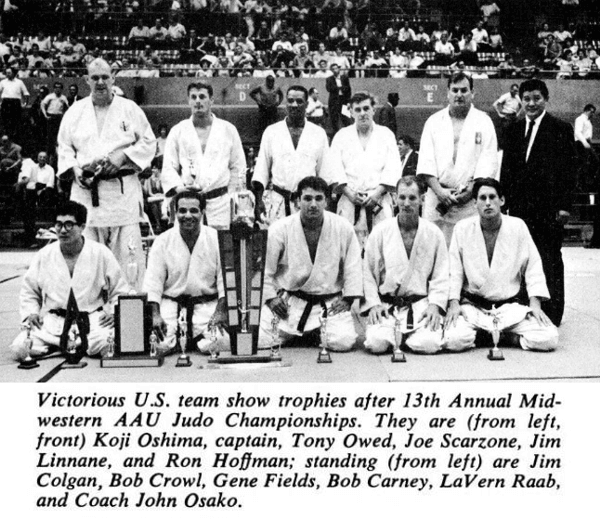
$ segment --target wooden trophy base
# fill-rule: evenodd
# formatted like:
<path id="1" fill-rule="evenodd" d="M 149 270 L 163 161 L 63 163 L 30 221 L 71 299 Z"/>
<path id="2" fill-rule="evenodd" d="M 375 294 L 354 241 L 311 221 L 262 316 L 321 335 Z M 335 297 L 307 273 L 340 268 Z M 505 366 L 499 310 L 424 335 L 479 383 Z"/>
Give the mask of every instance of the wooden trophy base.
<path id="1" fill-rule="evenodd" d="M 329 352 L 325 350 L 321 350 L 319 353 L 317 360 L 317 363 L 332 363 L 332 360 Z"/>
<path id="2" fill-rule="evenodd" d="M 127 368 L 150 367 L 160 367 L 163 363 L 163 357 L 161 356 L 152 357 L 146 356 L 119 356 L 117 357 L 108 357 L 102 358 L 100 366 L 103 368 Z"/>
<path id="3" fill-rule="evenodd" d="M 175 366 L 178 367 L 188 367 L 192 366 L 192 363 L 189 356 L 187 355 L 180 355 L 178 358 Z"/>
<path id="4" fill-rule="evenodd" d="M 34 359 L 30 357 L 27 357 L 27 358 L 21 361 L 18 366 L 19 370 L 20 369 L 28 370 L 39 367 L 39 363 Z"/>
<path id="5" fill-rule="evenodd" d="M 391 362 L 394 363 L 406 363 L 406 357 L 404 353 L 399 349 L 395 349 L 392 354 L 391 358 Z"/>
<path id="6" fill-rule="evenodd" d="M 499 361 L 504 360 L 504 356 L 502 351 L 497 348 L 493 348 L 489 350 L 488 356 L 487 356 L 489 360 L 495 361 Z"/>

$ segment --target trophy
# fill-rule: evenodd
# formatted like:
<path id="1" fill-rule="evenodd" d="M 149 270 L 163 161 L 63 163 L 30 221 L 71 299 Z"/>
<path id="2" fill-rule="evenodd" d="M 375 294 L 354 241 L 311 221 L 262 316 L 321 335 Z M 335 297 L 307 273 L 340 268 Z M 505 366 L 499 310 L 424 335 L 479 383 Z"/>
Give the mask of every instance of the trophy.
<path id="1" fill-rule="evenodd" d="M 281 358 L 281 339 L 279 331 L 279 324 L 280 318 L 274 313 L 271 324 L 272 328 L 271 333 L 272 333 L 271 352 L 271 358 L 278 360 L 282 359 Z"/>
<path id="2" fill-rule="evenodd" d="M 36 360 L 31 357 L 31 352 L 33 341 L 31 338 L 31 325 L 28 320 L 23 326 L 23 328 L 26 332 L 26 337 L 23 344 L 23 348 L 26 352 L 26 357 L 22 360 L 18 366 L 19 369 L 30 369 L 38 367 L 39 365 Z"/>
<path id="3" fill-rule="evenodd" d="M 210 345 L 209 343 L 210 360 L 213 360 L 213 362 L 218 359 L 219 355 L 218 345 L 217 340 L 217 328 L 212 319 L 208 326 Z"/>
<path id="4" fill-rule="evenodd" d="M 209 358 L 209 363 L 227 364 L 271 362 L 280 359 L 269 355 L 261 356 L 257 355 L 259 330 L 267 239 L 267 231 L 255 229 L 255 195 L 245 187 L 245 172 L 242 172 L 234 192 L 230 194 L 231 206 L 231 221 L 230 230 L 219 230 L 219 247 L 223 280 L 225 288 L 228 323 L 228 330 L 231 342 L 231 355 Z"/>
<path id="5" fill-rule="evenodd" d="M 391 361 L 394 363 L 402 362 L 406 362 L 406 358 L 404 352 L 402 352 L 401 347 L 403 339 L 403 334 L 401 328 L 401 321 L 397 316 L 394 323 L 394 349 L 392 355 Z"/>
<path id="6" fill-rule="evenodd" d="M 494 305 L 490 313 L 492 316 L 493 328 L 491 332 L 493 343 L 493 348 L 489 349 L 488 358 L 490 360 L 505 360 L 502 352 L 498 346 L 500 337 L 499 322 L 498 312 Z"/>
<path id="7" fill-rule="evenodd" d="M 321 316 L 321 329 L 320 333 L 321 339 L 321 349 L 318 355 L 317 363 L 332 363 L 331 357 L 327 349 L 328 342 L 327 341 L 327 320 L 328 322 L 327 313 L 326 309 Z"/>
<path id="8" fill-rule="evenodd" d="M 181 352 L 178 358 L 176 363 L 176 367 L 188 367 L 193 366 L 189 356 L 186 352 L 187 343 L 191 339 L 188 332 L 187 321 L 183 315 L 183 309 L 179 315 L 177 331 L 178 341 Z"/>
<path id="9" fill-rule="evenodd" d="M 146 295 L 134 293 L 128 295 L 120 296 L 115 307 L 114 334 L 109 335 L 107 352 L 101 360 L 101 367 L 106 368 L 155 367 L 161 366 L 164 358 L 158 354 L 156 333 L 152 342 L 152 311 Z M 137 273 L 137 262 L 135 265 Z"/>
<path id="10" fill-rule="evenodd" d="M 78 323 L 74 320 L 71 324 L 68 332 L 65 356 L 67 361 L 63 364 L 63 368 L 83 368 L 88 365 L 86 362 L 82 362 L 81 359 L 86 351 L 79 346 L 83 345 L 83 338 L 79 336 L 81 332 Z"/>
<path id="11" fill-rule="evenodd" d="M 139 272 L 139 268 L 136 256 L 136 247 L 133 239 L 130 239 L 128 243 L 128 261 L 126 265 L 126 275 L 127 281 L 131 288 L 128 294 L 136 294 L 137 292 L 136 288 L 138 283 Z"/>

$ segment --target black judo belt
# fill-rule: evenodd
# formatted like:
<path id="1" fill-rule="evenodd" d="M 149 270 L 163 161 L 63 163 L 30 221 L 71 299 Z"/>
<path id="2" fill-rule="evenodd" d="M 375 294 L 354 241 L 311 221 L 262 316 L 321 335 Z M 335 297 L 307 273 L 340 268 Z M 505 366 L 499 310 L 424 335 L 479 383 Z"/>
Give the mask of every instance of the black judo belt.
<path id="1" fill-rule="evenodd" d="M 366 216 L 366 222 L 369 233 L 372 231 L 373 225 L 373 219 L 375 215 L 373 208 L 367 207 L 359 205 L 356 205 L 354 211 L 355 211 L 354 226 L 359 222 L 360 218 L 361 209 L 364 207 Z"/>
<path id="2" fill-rule="evenodd" d="M 225 185 L 224 187 L 216 188 L 207 192 L 202 192 L 202 196 L 205 200 L 209 200 L 217 198 L 224 195 L 228 193 L 228 189 Z"/>
<path id="3" fill-rule="evenodd" d="M 463 292 L 463 303 L 471 303 L 476 306 L 482 308 L 486 310 L 491 310 L 493 306 L 499 307 L 505 304 L 516 303 L 522 303 L 517 295 L 512 297 L 504 300 L 492 301 L 485 298 L 481 296 L 467 292 Z"/>
<path id="4" fill-rule="evenodd" d="M 327 308 L 325 302 L 334 297 L 341 295 L 341 292 L 326 294 L 318 294 L 320 295 L 311 294 L 301 291 L 288 291 L 289 294 L 305 301 L 306 305 L 298 323 L 297 330 L 300 332 L 304 332 L 305 326 L 312 310 L 313 306 L 319 304 L 323 310 L 326 318 L 327 316 Z"/>
<path id="5" fill-rule="evenodd" d="M 70 293 L 68 304 L 66 309 L 52 309 L 47 312 L 58 316 L 65 319 L 59 345 L 62 352 L 66 352 L 68 346 L 69 332 L 73 322 L 77 325 L 81 341 L 80 347 L 82 355 L 88 351 L 88 337 L 90 330 L 89 312 L 79 310 L 72 291 Z M 101 306 L 91 312 L 96 312 L 102 310 Z"/>
<path id="6" fill-rule="evenodd" d="M 170 297 L 163 294 L 163 298 L 176 302 L 178 306 L 178 316 L 181 309 L 186 309 L 186 323 L 187 329 L 186 334 L 189 341 L 193 340 L 193 317 L 195 305 L 200 304 L 207 303 L 218 299 L 218 294 L 194 296 L 184 295 L 186 294 L 175 297 Z"/>
<path id="7" fill-rule="evenodd" d="M 426 296 L 419 295 L 399 296 L 392 295 L 388 294 L 383 294 L 385 295 L 380 295 L 380 300 L 384 303 L 389 304 L 398 309 L 405 307 L 408 307 L 407 322 L 407 328 L 411 330 L 414 326 L 414 314 L 413 309 L 411 305 L 426 298 Z"/>
<path id="8" fill-rule="evenodd" d="M 273 184 L 272 189 L 284 198 L 285 212 L 286 216 L 291 216 L 291 202 L 295 199 L 295 194 L 289 190 L 285 189 Z"/>
<path id="9" fill-rule="evenodd" d="M 124 192 L 123 183 L 123 177 L 135 174 L 136 170 L 132 169 L 122 169 L 115 173 L 116 174 L 109 175 L 102 173 L 97 174 L 93 176 L 90 186 L 91 191 L 92 205 L 94 207 L 99 207 L 99 195 L 98 188 L 99 182 L 105 180 L 118 179 L 120 183 L 121 190 L 121 194 L 125 193 Z"/>

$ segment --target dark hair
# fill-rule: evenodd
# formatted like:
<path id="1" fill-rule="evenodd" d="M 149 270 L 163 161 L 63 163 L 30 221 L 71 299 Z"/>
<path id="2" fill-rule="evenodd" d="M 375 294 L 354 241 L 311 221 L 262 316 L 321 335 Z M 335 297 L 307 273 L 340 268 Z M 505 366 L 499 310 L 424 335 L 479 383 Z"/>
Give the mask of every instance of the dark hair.
<path id="1" fill-rule="evenodd" d="M 323 192 L 329 198 L 329 186 L 323 178 L 315 176 L 307 176 L 302 179 L 299 183 L 297 188 L 296 197 L 301 198 L 304 189 L 312 189 L 316 191 Z"/>
<path id="2" fill-rule="evenodd" d="M 316 87 L 311 87 L 308 92 L 309 95 L 311 95 L 316 91 L 317 91 Z"/>
<path id="3" fill-rule="evenodd" d="M 405 135 L 401 135 L 398 139 L 398 143 L 399 141 L 403 141 L 406 145 L 407 144 L 412 148 L 414 149 L 415 147 L 415 142 L 413 138 L 409 135 L 407 134 L 403 134 Z"/>
<path id="4" fill-rule="evenodd" d="M 188 97 L 190 92 L 193 89 L 200 90 L 205 89 L 208 93 L 210 98 L 214 97 L 213 96 L 213 88 L 211 84 L 199 82 L 195 82 L 190 84 L 189 84 L 187 88 L 187 91 Z"/>
<path id="5" fill-rule="evenodd" d="M 455 84 L 461 82 L 464 80 L 468 80 L 470 90 L 473 90 L 473 80 L 471 76 L 461 71 L 461 72 L 456 73 L 451 75 L 449 79 L 447 85 L 449 89 L 453 84 Z"/>
<path id="6" fill-rule="evenodd" d="M 399 100 L 399 94 L 396 92 L 389 92 L 387 98 L 388 100 L 392 106 L 395 102 L 397 104 Z"/>
<path id="7" fill-rule="evenodd" d="M 584 108 L 584 112 L 586 112 L 592 110 L 595 112 L 596 112 L 596 107 L 592 104 L 587 104 Z"/>
<path id="8" fill-rule="evenodd" d="M 69 215 L 74 217 L 77 224 L 82 225 L 86 223 L 87 215 L 87 210 L 85 206 L 77 202 L 69 200 L 65 202 L 58 207 L 56 211 L 56 217 Z"/>
<path id="9" fill-rule="evenodd" d="M 191 190 L 187 190 L 177 194 L 174 198 L 174 207 L 176 212 L 178 208 L 179 201 L 183 199 L 193 199 L 198 201 L 199 203 L 200 210 L 204 212 L 206 205 L 205 197 L 199 193 Z"/>
<path id="10" fill-rule="evenodd" d="M 418 188 L 419 195 L 424 195 L 426 189 L 424 183 L 420 182 L 416 176 L 412 175 L 408 175 L 400 178 L 397 183 L 396 190 L 401 186 L 405 186 L 409 187 L 415 184 Z"/>
<path id="11" fill-rule="evenodd" d="M 59 82 L 56 82 L 53 84 L 53 88 L 60 87 L 62 90 L 64 87 L 63 83 Z M 37 63 L 36 64 L 37 66 Z"/>
<path id="12" fill-rule="evenodd" d="M 516 83 L 512 83 L 514 84 L 511 84 L 510 88 L 511 90 L 514 86 L 515 87 L 519 88 L 519 85 Z"/>
<path id="13" fill-rule="evenodd" d="M 519 88 L 519 94 L 522 99 L 524 92 L 532 92 L 538 89 L 546 101 L 549 99 L 549 92 L 546 83 L 539 79 L 535 78 L 524 81 Z"/>
<path id="14" fill-rule="evenodd" d="M 292 85 L 287 89 L 286 94 L 287 95 L 291 91 L 298 91 L 302 92 L 304 97 L 304 101 L 308 101 L 308 97 L 309 93 L 305 87 L 301 85 Z"/>
<path id="15" fill-rule="evenodd" d="M 500 182 L 495 179 L 491 178 L 479 178 L 475 180 L 473 187 L 472 196 L 473 199 L 477 199 L 480 188 L 485 186 L 490 187 L 496 190 L 498 197 L 503 197 L 504 193 Z"/>
<path id="16" fill-rule="evenodd" d="M 352 105 L 364 102 L 364 101 L 369 100 L 372 106 L 376 105 L 375 104 L 375 100 L 373 96 L 369 92 L 363 91 L 362 92 L 358 92 L 353 95 L 352 96 L 349 101 L 351 107 Z"/>
<path id="17" fill-rule="evenodd" d="M 158 134 L 160 134 L 161 130 L 165 129 L 168 133 L 168 125 L 164 124 L 160 124 L 158 127 Z"/>

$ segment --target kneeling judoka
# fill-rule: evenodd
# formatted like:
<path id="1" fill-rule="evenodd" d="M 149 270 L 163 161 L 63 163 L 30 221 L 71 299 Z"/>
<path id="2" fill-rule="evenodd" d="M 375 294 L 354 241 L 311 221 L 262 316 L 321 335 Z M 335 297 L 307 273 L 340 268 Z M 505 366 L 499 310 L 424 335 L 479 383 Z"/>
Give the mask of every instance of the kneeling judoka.
<path id="1" fill-rule="evenodd" d="M 351 224 L 345 219 L 325 210 L 327 205 L 328 185 L 322 178 L 311 176 L 299 181 L 297 192 L 300 208 L 300 212 L 273 223 L 269 228 L 263 298 L 265 302 L 261 315 L 261 331 L 260 348 L 266 348 L 272 340 L 271 323 L 274 314 L 280 319 L 279 328 L 284 344 L 292 339 L 302 337 L 302 344 L 319 345 L 319 331 L 323 316 L 327 319 L 326 332 L 328 348 L 335 351 L 346 351 L 352 348 L 358 337 L 350 309 L 353 302 L 362 296 L 362 271 L 359 244 Z"/>
<path id="2" fill-rule="evenodd" d="M 153 308 L 153 327 L 159 339 L 159 350 L 163 352 L 169 351 L 176 346 L 178 322 L 184 322 L 187 332 L 194 340 L 201 352 L 208 353 L 210 344 L 207 329 L 211 322 L 218 330 L 217 339 L 219 351 L 229 347 L 229 338 L 224 328 L 227 324 L 223 283 L 221 270 L 217 230 L 201 224 L 205 205 L 204 199 L 196 192 L 183 192 L 176 195 L 174 205 L 179 226 L 166 231 L 157 237 L 150 252 L 143 287 Z"/>
<path id="3" fill-rule="evenodd" d="M 77 305 L 78 313 L 77 323 L 81 334 L 87 333 L 84 339 L 81 335 L 78 341 L 87 340 L 87 354 L 91 356 L 101 355 L 108 346 L 108 338 L 113 329 L 112 307 L 119 296 L 127 294 L 129 288 L 123 277 L 117 260 L 107 247 L 94 241 L 83 238 L 87 213 L 86 207 L 72 200 L 58 208 L 55 226 L 59 241 L 47 245 L 36 254 L 23 280 L 20 295 L 20 312 L 22 320 L 31 326 L 32 357 L 44 356 L 60 349 L 61 336 L 65 342 L 68 331 L 63 330 L 71 293 Z M 21 332 L 10 347 L 18 361 L 24 359 L 27 354 L 24 348 L 25 332 Z"/>
<path id="4" fill-rule="evenodd" d="M 450 287 L 448 311 L 445 324 L 446 348 L 455 352 L 475 347 L 476 331 L 481 330 L 491 332 L 495 326 L 502 332 L 500 338 L 501 344 L 513 344 L 527 350 L 549 351 L 556 348 L 558 341 L 558 330 L 541 309 L 540 300 L 549 298 L 540 256 L 526 225 L 521 219 L 501 214 L 501 209 L 505 202 L 501 185 L 494 179 L 485 178 L 475 181 L 473 193 L 479 215 L 459 222 L 455 227 L 450 248 Z M 529 299 L 529 306 L 519 303 L 518 295 L 523 280 Z"/>
<path id="5" fill-rule="evenodd" d="M 446 308 L 449 283 L 448 253 L 443 233 L 435 224 L 419 217 L 419 211 L 424 201 L 424 194 L 415 177 L 402 177 L 397 186 L 397 203 L 399 211 L 397 218 L 388 219 L 374 227 L 366 243 L 363 275 L 365 300 L 362 310 L 368 312 L 365 347 L 368 351 L 379 354 L 387 352 L 395 342 L 395 322 L 399 319 L 401 331 L 406 339 L 406 345 L 413 351 L 423 353 L 436 353 L 442 349 L 442 313 Z"/>

